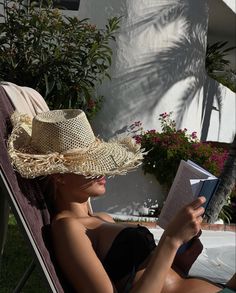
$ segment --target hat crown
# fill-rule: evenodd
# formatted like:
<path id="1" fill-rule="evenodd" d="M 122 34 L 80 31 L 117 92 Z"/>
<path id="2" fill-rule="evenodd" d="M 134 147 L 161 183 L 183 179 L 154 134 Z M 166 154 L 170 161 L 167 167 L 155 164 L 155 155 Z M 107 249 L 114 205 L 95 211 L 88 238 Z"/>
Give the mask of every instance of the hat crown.
<path id="1" fill-rule="evenodd" d="M 56 152 L 60 153 L 75 149 L 81 148 L 85 148 L 92 144 L 95 140 L 94 134 L 85 114 L 82 110 L 76 109 L 65 109 L 61 110 L 55 110 L 41 113 L 37 115 L 33 118 L 32 125 L 32 135 L 31 144 L 34 149 L 41 153 L 51 153 Z"/>

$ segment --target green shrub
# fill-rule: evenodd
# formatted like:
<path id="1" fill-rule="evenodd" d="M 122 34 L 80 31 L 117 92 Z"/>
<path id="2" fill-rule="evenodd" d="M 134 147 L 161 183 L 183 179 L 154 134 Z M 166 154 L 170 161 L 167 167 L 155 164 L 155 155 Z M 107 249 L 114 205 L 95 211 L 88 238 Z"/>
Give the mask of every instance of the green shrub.
<path id="1" fill-rule="evenodd" d="M 103 97 L 95 95 L 95 88 L 98 83 L 103 81 L 104 78 L 109 76 L 108 70 L 111 64 L 112 50 L 110 46 L 110 41 L 115 39 L 114 35 L 119 26 L 119 18 L 116 17 L 109 19 L 105 29 L 99 29 L 94 25 L 90 24 L 88 19 L 79 19 L 76 17 L 63 16 L 60 10 L 52 8 L 52 2 L 43 7 L 36 7 L 36 3 L 32 2 L 29 6 L 26 5 L 27 1 L 21 0 L 3 0 L 2 4 L 4 13 L 1 15 L 0 32 L 0 80 L 12 82 L 22 86 L 28 86 L 33 88 L 40 92 L 48 104 L 50 108 L 81 108 L 91 117 L 98 111 Z"/>

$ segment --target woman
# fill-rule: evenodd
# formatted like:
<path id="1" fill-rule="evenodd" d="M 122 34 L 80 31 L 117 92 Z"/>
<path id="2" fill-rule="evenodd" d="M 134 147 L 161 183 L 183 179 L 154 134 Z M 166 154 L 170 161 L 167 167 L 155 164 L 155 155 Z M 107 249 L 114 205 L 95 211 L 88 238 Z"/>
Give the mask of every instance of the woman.
<path id="1" fill-rule="evenodd" d="M 29 178 L 48 175 L 49 185 L 52 192 L 51 198 L 53 202 L 54 213 L 51 226 L 55 253 L 60 267 L 76 292 L 156 292 L 191 292 L 208 292 L 219 292 L 222 288 L 207 281 L 193 278 L 184 278 L 171 268 L 178 248 L 184 243 L 199 234 L 204 210 L 201 206 L 205 201 L 204 197 L 200 197 L 182 209 L 171 222 L 165 231 L 156 247 L 152 234 L 145 227 L 115 223 L 111 217 L 104 213 L 95 214 L 91 213 L 88 203 L 90 197 L 100 196 L 105 193 L 106 175 L 123 174 L 139 165 L 142 159 L 142 152 L 132 139 L 125 137 L 107 143 L 99 140 L 95 137 L 84 113 L 80 110 L 58 110 L 39 114 L 32 121 L 25 115 L 13 115 L 14 128 L 8 142 L 9 154 L 14 166 L 22 176 Z M 235 280 L 231 279 L 229 286 L 235 286 Z"/>

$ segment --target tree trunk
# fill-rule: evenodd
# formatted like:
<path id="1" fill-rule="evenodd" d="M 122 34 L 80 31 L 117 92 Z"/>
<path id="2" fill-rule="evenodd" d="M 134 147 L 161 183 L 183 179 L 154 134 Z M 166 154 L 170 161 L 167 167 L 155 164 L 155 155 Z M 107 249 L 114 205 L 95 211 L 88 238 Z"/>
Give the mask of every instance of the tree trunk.
<path id="1" fill-rule="evenodd" d="M 216 193 L 210 202 L 205 214 L 206 216 L 206 221 L 209 223 L 214 223 L 218 218 L 220 212 L 224 205 L 226 204 L 227 198 L 230 194 L 235 186 L 236 182 L 236 135 L 235 135 L 229 151 L 229 155 L 224 165 L 223 171 L 222 172 L 220 176 L 220 183 L 218 189 Z"/>

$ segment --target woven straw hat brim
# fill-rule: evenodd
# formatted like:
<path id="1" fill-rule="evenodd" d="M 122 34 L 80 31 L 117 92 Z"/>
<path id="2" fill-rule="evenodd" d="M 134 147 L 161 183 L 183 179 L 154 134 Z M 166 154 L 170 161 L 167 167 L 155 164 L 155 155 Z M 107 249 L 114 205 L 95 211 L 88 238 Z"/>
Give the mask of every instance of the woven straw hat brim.
<path id="1" fill-rule="evenodd" d="M 44 176 L 57 173 L 73 173 L 93 177 L 104 175 L 109 175 L 109 176 L 126 174 L 127 172 L 136 168 L 142 163 L 143 155 L 141 148 L 132 138 L 127 136 L 110 140 L 108 143 L 97 139 L 91 146 L 85 149 L 76 149 L 61 153 L 56 152 L 45 154 L 40 154 L 35 151 L 30 144 L 31 140 L 32 122 L 31 118 L 26 115 L 21 115 L 14 113 L 12 117 L 13 130 L 8 140 L 8 151 L 12 164 L 16 170 L 20 173 L 22 177 L 29 178 L 34 178 L 40 176 Z"/>

